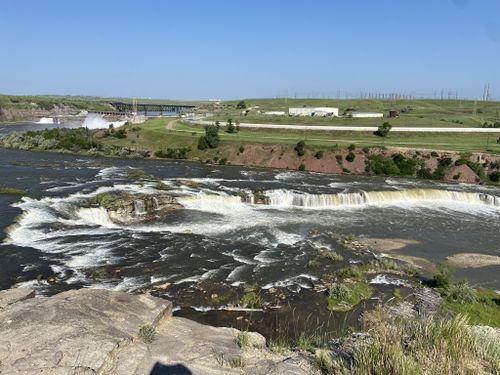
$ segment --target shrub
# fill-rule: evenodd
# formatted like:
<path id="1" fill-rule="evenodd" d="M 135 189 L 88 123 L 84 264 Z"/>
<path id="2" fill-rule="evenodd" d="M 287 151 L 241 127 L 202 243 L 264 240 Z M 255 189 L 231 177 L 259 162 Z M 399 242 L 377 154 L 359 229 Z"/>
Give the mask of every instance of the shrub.
<path id="1" fill-rule="evenodd" d="M 321 150 L 320 150 L 316 152 L 315 156 L 316 160 L 317 158 L 318 160 L 323 158 L 324 154 L 325 153 Z"/>
<path id="2" fill-rule="evenodd" d="M 303 156 L 305 153 L 305 141 L 301 140 L 303 141 L 299 141 L 294 148 L 298 156 Z"/>
<path id="3" fill-rule="evenodd" d="M 228 119 L 226 128 L 226 132 L 229 133 L 234 133 L 236 132 L 236 128 L 232 121 L 232 119 Z"/>
<path id="4" fill-rule="evenodd" d="M 155 152 L 155 156 L 160 158 L 179 159 L 187 159 L 188 157 L 188 152 L 190 152 L 191 151 L 189 147 L 184 147 L 180 148 L 168 148 L 165 150 L 160 150 Z"/>
<path id="5" fill-rule="evenodd" d="M 433 157 L 438 157 L 439 156 L 437 152 L 433 151 L 431 153 L 432 158 Z"/>
<path id="6" fill-rule="evenodd" d="M 305 165 L 304 164 L 300 164 L 298 168 L 299 171 L 305 171 Z"/>
<path id="7" fill-rule="evenodd" d="M 362 151 L 366 154 L 368 154 L 370 152 L 370 148 L 368 147 L 363 147 Z"/>
<path id="8" fill-rule="evenodd" d="M 342 155 L 336 155 L 335 157 L 337 161 L 341 166 L 342 164 Z"/>
<path id="9" fill-rule="evenodd" d="M 458 283 L 451 285 L 448 290 L 447 297 L 449 301 L 463 303 L 472 303 L 477 301 L 478 296 L 476 290 L 466 281 L 462 281 Z"/>
<path id="10" fill-rule="evenodd" d="M 263 305 L 263 301 L 259 294 L 258 294 L 254 291 L 249 291 L 244 294 L 243 299 L 243 303 L 250 308 L 262 308 Z"/>
<path id="11" fill-rule="evenodd" d="M 348 146 L 348 150 L 352 152 L 352 150 L 353 152 L 356 148 L 355 144 L 351 144 Z"/>
<path id="12" fill-rule="evenodd" d="M 346 157 L 346 160 L 349 162 L 353 162 L 355 159 L 355 155 L 351 150 L 351 153 L 350 151 Z"/>
<path id="13" fill-rule="evenodd" d="M 495 171 L 491 173 L 490 173 L 488 177 L 489 177 L 490 181 L 495 182 L 499 182 L 500 180 L 500 172 L 496 171 Z"/>
<path id="14" fill-rule="evenodd" d="M 243 153 L 245 149 L 243 145 L 242 144 L 239 148 L 239 153 Z"/>
<path id="15" fill-rule="evenodd" d="M 239 109 L 246 109 L 246 105 L 245 101 L 241 101 L 235 106 Z"/>
<path id="16" fill-rule="evenodd" d="M 392 127 L 387 121 L 380 126 L 378 128 L 373 134 L 380 137 L 384 138 L 387 137 L 392 128 Z"/>

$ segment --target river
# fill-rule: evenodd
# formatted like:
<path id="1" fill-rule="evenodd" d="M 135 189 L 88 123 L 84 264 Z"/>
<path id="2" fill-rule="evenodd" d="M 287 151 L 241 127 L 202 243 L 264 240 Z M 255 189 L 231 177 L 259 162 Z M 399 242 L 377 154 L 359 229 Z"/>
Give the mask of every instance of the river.
<path id="1" fill-rule="evenodd" d="M 148 289 L 152 284 L 169 282 L 172 286 L 163 296 L 175 300 L 177 314 L 221 325 L 224 321 L 220 311 L 211 310 L 201 294 L 221 293 L 221 289 L 252 285 L 262 289 L 281 288 L 288 290 L 290 302 L 299 294 L 310 298 L 297 300 L 297 306 L 315 306 L 310 311 L 322 310 L 321 299 L 311 289 L 321 270 L 307 269 L 308 262 L 316 256 L 318 247 L 341 251 L 332 234 L 377 238 L 413 240 L 399 254 L 427 259 L 435 263 L 444 261 L 447 256 L 458 253 L 476 253 L 500 256 L 500 190 L 495 187 L 446 184 L 407 179 L 354 176 L 334 176 L 293 171 L 269 170 L 231 166 L 212 166 L 191 162 L 111 159 L 0 149 L 0 185 L 28 189 L 25 197 L 0 195 L 0 242 L 0 289 L 18 285 L 32 286 L 40 294 L 49 294 L 70 288 L 91 287 L 134 292 Z M 154 194 L 159 180 L 172 188 L 168 191 L 185 207 L 162 222 L 126 227 L 113 224 L 103 211 L 80 208 L 81 201 L 102 192 L 118 191 Z M 455 269 L 454 274 L 457 279 L 466 278 L 476 285 L 500 289 L 500 265 L 487 267 Z M 243 190 L 250 193 L 259 188 L 270 198 L 268 206 L 245 203 L 238 194 Z M 137 180 L 133 170 L 140 170 L 152 178 Z M 89 269 L 102 271 L 96 278 Z M 205 282 L 204 290 L 195 287 Z"/>

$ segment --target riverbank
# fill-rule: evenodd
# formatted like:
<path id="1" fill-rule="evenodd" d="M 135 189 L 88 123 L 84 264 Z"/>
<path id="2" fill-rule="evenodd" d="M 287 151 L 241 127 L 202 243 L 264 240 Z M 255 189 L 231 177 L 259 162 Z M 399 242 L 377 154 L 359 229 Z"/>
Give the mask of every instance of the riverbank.
<path id="1" fill-rule="evenodd" d="M 20 288 L 0 292 L 0 347 L 0 371 L 8 373 L 66 374 L 70 373 L 107 375 L 178 374 L 202 375 L 271 373 L 276 374 L 356 374 L 418 371 L 433 373 L 474 371 L 482 374 L 500 372 L 500 330 L 489 327 L 471 325 L 467 319 L 459 315 L 453 319 L 430 318 L 439 306 L 441 298 L 430 290 L 423 290 L 418 293 L 416 303 L 401 302 L 365 312 L 361 318 L 365 330 L 339 337 L 318 347 L 309 332 L 303 332 L 301 341 L 295 347 L 270 342 L 258 333 L 202 325 L 189 320 L 172 316 L 172 305 L 169 301 L 146 295 L 132 295 L 126 293 L 84 289 L 61 293 L 49 298 L 34 298 L 33 290 Z M 428 356 L 439 357 L 440 361 L 427 361 Z M 400 356 L 390 355 L 397 351 Z"/>
<path id="2" fill-rule="evenodd" d="M 209 164 L 227 165 L 229 164 L 336 174 L 359 175 L 363 174 L 411 177 L 440 180 L 452 183 L 496 183 L 500 179 L 499 172 L 500 156 L 486 153 L 462 153 L 454 151 L 438 151 L 426 149 L 391 147 L 368 147 L 352 143 L 347 147 L 336 144 L 331 146 L 317 145 L 308 139 L 303 144 L 299 153 L 293 139 L 286 143 L 279 137 L 274 144 L 268 140 L 264 142 L 255 142 L 261 138 L 250 140 L 245 139 L 246 130 L 235 134 L 228 134 L 221 129 L 218 136 L 220 140 L 216 148 L 198 150 L 198 140 L 205 130 L 194 127 L 188 132 L 185 125 L 171 120 L 156 119 L 150 120 L 141 125 L 127 125 L 119 129 L 89 131 L 84 129 L 74 129 L 49 130 L 22 134 L 12 133 L 0 137 L 0 145 L 4 147 L 45 151 L 66 152 L 84 155 L 155 159 L 162 158 L 194 160 Z"/>

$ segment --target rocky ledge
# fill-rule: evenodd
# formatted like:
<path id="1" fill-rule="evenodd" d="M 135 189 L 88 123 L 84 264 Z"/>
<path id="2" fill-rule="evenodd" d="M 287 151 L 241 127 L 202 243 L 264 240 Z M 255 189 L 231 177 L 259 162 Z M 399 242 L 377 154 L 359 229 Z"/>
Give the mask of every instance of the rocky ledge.
<path id="1" fill-rule="evenodd" d="M 99 206 L 105 208 L 111 221 L 117 224 L 123 225 L 138 224 L 163 219 L 183 207 L 174 197 L 164 194 L 153 195 L 139 194 L 113 193 L 108 192 L 96 195 L 90 199 L 90 205 Z"/>
<path id="2" fill-rule="evenodd" d="M 43 375 L 90 374 L 142 375 L 165 374 L 189 375 L 206 374 L 313 374 L 317 373 L 304 354 L 295 352 L 285 355 L 272 353 L 265 348 L 265 338 L 257 333 L 247 333 L 248 343 L 243 349 L 239 347 L 236 340 L 241 331 L 230 328 L 218 328 L 207 326 L 182 318 L 172 317 L 172 305 L 169 301 L 148 295 L 133 295 L 128 293 L 89 289 L 67 291 L 48 298 L 34 298 L 33 290 L 20 288 L 0 292 L 0 374 L 39 374 Z"/>

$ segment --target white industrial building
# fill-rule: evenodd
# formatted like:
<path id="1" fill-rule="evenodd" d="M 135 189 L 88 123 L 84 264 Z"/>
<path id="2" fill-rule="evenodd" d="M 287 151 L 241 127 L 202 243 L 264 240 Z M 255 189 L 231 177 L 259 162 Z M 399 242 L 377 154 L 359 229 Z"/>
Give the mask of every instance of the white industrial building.
<path id="1" fill-rule="evenodd" d="M 285 111 L 268 111 L 263 113 L 265 114 L 263 115 L 268 115 L 283 116 L 285 115 Z"/>
<path id="2" fill-rule="evenodd" d="M 369 112 L 351 112 L 349 116 L 353 118 L 381 118 L 385 115 L 383 113 Z"/>
<path id="3" fill-rule="evenodd" d="M 289 116 L 316 116 L 323 117 L 330 116 L 339 117 L 339 108 L 329 107 L 290 107 L 289 110 Z"/>

